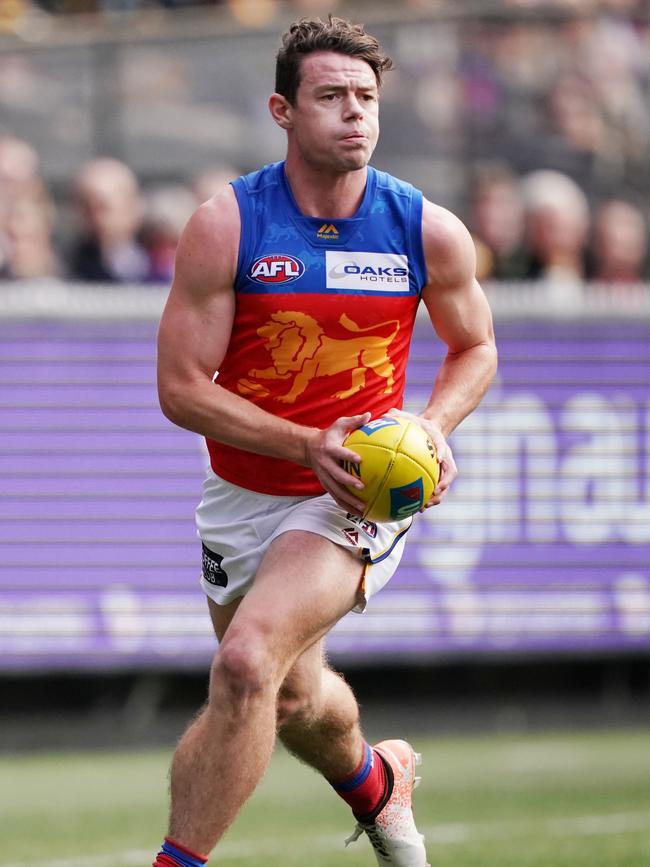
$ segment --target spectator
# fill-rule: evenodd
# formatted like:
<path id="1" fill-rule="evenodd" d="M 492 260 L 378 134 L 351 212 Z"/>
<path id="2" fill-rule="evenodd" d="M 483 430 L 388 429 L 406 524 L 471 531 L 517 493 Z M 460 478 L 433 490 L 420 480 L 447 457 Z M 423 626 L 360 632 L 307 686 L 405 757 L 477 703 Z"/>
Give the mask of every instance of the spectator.
<path id="1" fill-rule="evenodd" d="M 52 208 L 51 203 L 33 195 L 24 194 L 6 202 L 3 209 L 4 243 L 0 244 L 0 260 L 4 251 L 4 267 L 0 263 L 0 272 L 2 276 L 16 278 L 36 278 L 59 275 L 60 265 L 52 240 Z"/>
<path id="2" fill-rule="evenodd" d="M 40 162 L 37 152 L 27 141 L 11 135 L 0 136 L 0 191 L 6 196 L 13 198 L 24 193 L 39 194 L 43 191 L 43 185 L 40 169 Z"/>
<path id="3" fill-rule="evenodd" d="M 40 163 L 36 151 L 28 142 L 13 136 L 1 136 L 0 141 L 0 278 L 33 278 L 57 275 L 60 271 L 60 263 L 53 244 L 52 231 L 54 220 L 54 208 L 40 174 Z"/>
<path id="4" fill-rule="evenodd" d="M 529 174 L 523 180 L 526 228 L 526 237 L 531 257 L 527 278 L 574 285 L 583 282 L 585 274 L 585 255 L 590 223 L 589 205 L 585 195 L 578 185 L 567 176 L 559 172 L 548 170 L 539 170 Z"/>
<path id="5" fill-rule="evenodd" d="M 628 202 L 616 199 L 612 199 L 600 206 L 595 213 L 592 244 L 590 278 L 596 281 L 619 284 L 638 284 L 647 279 L 648 233 L 644 216 L 638 208 Z"/>
<path id="6" fill-rule="evenodd" d="M 141 238 L 149 259 L 149 267 L 147 279 L 153 282 L 170 283 L 173 276 L 174 259 L 179 238 L 188 219 L 196 208 L 196 200 L 192 190 L 181 185 L 168 185 L 157 188 L 149 194 L 146 201 L 145 214 L 141 234 Z"/>
<path id="7" fill-rule="evenodd" d="M 74 181 L 75 192 L 83 224 L 80 236 L 73 248 L 70 258 L 70 272 L 72 277 L 82 281 L 134 283 L 145 281 L 149 273 L 149 258 L 138 237 L 143 217 L 143 202 L 137 179 L 133 173 L 124 163 L 112 158 L 96 158 L 82 166 Z"/>
<path id="8" fill-rule="evenodd" d="M 480 279 L 515 280 L 523 278 L 527 273 L 528 259 L 524 244 L 524 207 L 518 179 L 504 164 L 485 165 L 479 172 L 471 196 L 469 224 L 477 247 L 478 270 L 476 276 Z"/>

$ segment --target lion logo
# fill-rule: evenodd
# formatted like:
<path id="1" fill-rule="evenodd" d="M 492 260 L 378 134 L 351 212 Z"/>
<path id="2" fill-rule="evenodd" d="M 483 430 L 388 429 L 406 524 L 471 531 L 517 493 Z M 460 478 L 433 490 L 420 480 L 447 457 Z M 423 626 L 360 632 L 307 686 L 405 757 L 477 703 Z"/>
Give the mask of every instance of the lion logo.
<path id="1" fill-rule="evenodd" d="M 263 339 L 272 359 L 272 367 L 250 370 L 247 378 L 240 379 L 237 384 L 238 392 L 248 396 L 267 396 L 271 392 L 262 382 L 267 381 L 286 381 L 290 386 L 285 393 L 274 397 L 277 401 L 293 404 L 314 378 L 350 372 L 350 387 L 332 394 L 333 398 L 346 399 L 359 391 L 365 386 L 367 370 L 371 370 L 385 380 L 384 394 L 392 393 L 394 385 L 394 368 L 387 350 L 400 329 L 399 320 L 390 320 L 365 328 L 359 326 L 344 313 L 338 321 L 352 335 L 348 338 L 340 339 L 328 337 L 315 319 L 307 314 L 295 311 L 277 311 L 257 332 Z M 382 335 L 388 327 L 390 333 Z"/>

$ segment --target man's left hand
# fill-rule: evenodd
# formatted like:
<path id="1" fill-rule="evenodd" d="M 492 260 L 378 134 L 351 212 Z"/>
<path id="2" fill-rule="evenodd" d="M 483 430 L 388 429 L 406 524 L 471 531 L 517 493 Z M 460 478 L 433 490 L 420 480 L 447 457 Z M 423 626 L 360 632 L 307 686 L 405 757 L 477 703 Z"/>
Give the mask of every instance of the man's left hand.
<path id="1" fill-rule="evenodd" d="M 424 509 L 441 503 L 452 483 L 458 474 L 458 470 L 450 447 L 440 428 L 428 419 L 402 410 L 392 409 L 386 414 L 396 416 L 400 416 L 410 419 L 424 429 L 434 445 L 440 469 L 440 475 L 438 484 L 430 500 L 425 504 Z"/>

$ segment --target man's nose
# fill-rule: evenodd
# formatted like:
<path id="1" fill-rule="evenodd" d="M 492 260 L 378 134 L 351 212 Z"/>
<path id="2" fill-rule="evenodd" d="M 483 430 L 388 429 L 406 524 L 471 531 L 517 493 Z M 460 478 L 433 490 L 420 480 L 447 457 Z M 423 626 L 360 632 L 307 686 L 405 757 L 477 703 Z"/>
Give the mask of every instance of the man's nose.
<path id="1" fill-rule="evenodd" d="M 362 118 L 364 114 L 364 107 L 355 94 L 351 94 L 347 97 L 345 106 L 346 110 L 345 112 L 346 116 Z"/>

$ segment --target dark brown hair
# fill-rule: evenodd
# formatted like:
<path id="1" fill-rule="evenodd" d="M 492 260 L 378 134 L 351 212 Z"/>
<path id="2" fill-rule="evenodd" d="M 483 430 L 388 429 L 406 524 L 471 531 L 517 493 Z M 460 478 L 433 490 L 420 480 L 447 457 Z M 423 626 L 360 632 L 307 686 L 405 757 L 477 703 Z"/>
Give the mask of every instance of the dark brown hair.
<path id="1" fill-rule="evenodd" d="M 378 86 L 381 85 L 383 72 L 392 68 L 393 64 L 391 59 L 382 53 L 381 46 L 376 38 L 366 33 L 362 25 L 353 24 L 345 19 L 329 16 L 329 20 L 325 23 L 320 19 L 302 19 L 292 24 L 288 31 L 282 36 L 282 45 L 276 57 L 276 70 L 275 91 L 285 97 L 289 103 L 294 104 L 300 81 L 300 67 L 303 56 L 319 51 L 331 51 L 355 57 L 367 62 L 374 72 Z"/>

